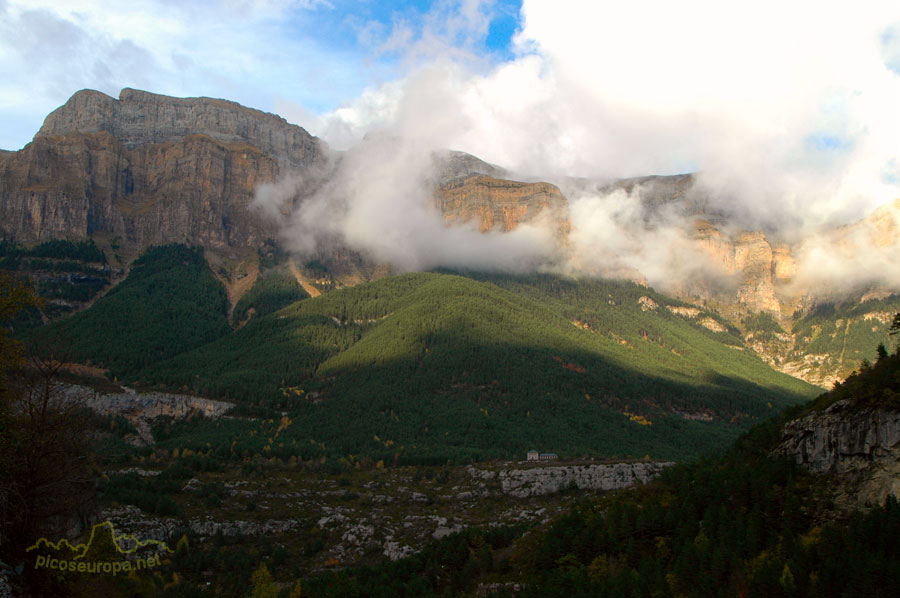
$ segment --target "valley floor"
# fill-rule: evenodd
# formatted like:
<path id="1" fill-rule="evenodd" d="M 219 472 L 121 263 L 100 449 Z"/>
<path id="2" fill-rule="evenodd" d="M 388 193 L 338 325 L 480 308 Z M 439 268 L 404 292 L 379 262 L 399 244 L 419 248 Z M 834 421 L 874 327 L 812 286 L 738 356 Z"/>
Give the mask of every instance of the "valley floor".
<path id="1" fill-rule="evenodd" d="M 498 462 L 456 467 L 393 467 L 333 474 L 282 470 L 249 471 L 245 468 L 206 473 L 194 472 L 189 478 L 177 480 L 176 491 L 162 495 L 153 491 L 186 474 L 175 463 L 166 470 L 133 468 L 107 471 L 110 499 L 98 519 L 112 522 L 117 532 L 166 542 L 182 533 L 208 549 L 226 545 L 251 547 L 263 540 L 282 556 L 283 563 L 292 574 L 307 575 L 324 569 L 397 559 L 419 551 L 426 543 L 472 527 L 521 526 L 526 528 L 544 524 L 593 493 L 621 489 L 645 482 L 667 464 L 645 462 L 610 464 L 589 462 L 539 465 L 511 462 Z M 171 515 L 154 514 L 160 499 L 148 501 L 150 512 L 128 502 L 141 503 L 140 494 L 164 496 Z M 141 488 L 130 495 L 125 489 Z M 154 483 L 161 476 L 165 484 Z"/>

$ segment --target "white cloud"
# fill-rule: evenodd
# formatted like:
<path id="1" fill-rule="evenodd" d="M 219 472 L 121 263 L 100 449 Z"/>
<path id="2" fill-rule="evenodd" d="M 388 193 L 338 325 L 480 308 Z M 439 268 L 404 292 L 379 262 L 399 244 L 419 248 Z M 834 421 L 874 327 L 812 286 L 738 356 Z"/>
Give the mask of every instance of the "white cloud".
<path id="1" fill-rule="evenodd" d="M 900 262 L 896 259 L 900 248 L 900 199 L 892 204 L 883 206 L 866 218 L 850 226 L 843 227 L 804 239 L 796 249 L 798 269 L 793 281 L 797 288 L 806 290 L 815 295 L 831 299 L 839 299 L 858 291 L 874 288 L 881 289 L 900 290 Z"/>
<path id="2" fill-rule="evenodd" d="M 281 207 L 293 200 L 297 190 L 306 180 L 296 176 L 289 176 L 276 184 L 263 186 L 257 190 L 256 203 L 267 215 L 281 220 L 284 238 L 293 251 L 309 255 L 335 241 L 380 263 L 388 263 L 402 271 L 427 269 L 439 266 L 523 271 L 537 268 L 555 256 L 555 242 L 551 228 L 540 223 L 521 226 L 510 233 L 492 232 L 481 234 L 474 225 L 446 227 L 432 200 L 432 151 L 457 129 L 465 126 L 453 87 L 457 70 L 449 65 L 423 70 L 407 82 L 406 93 L 395 105 L 389 121 L 341 156 L 327 184 L 311 197 L 306 198 L 286 217 Z"/>
<path id="3" fill-rule="evenodd" d="M 704 279 L 710 286 L 720 287 L 728 283 L 728 273 L 714 264 L 710 258 L 690 236 L 691 223 L 674 211 L 664 207 L 657 213 L 649 213 L 640 196 L 647 190 L 642 186 L 636 186 L 630 193 L 620 189 L 606 194 L 594 194 L 588 193 L 572 195 L 570 213 L 573 229 L 570 236 L 570 256 L 564 267 L 571 271 L 612 278 L 626 278 L 647 283 L 655 288 L 667 292 L 678 292 L 687 289 L 694 283 Z"/>
<path id="4" fill-rule="evenodd" d="M 900 153 L 900 122 L 895 113 L 900 101 L 900 77 L 886 66 L 885 33 L 900 13 L 896 2 L 868 2 L 851 11 L 839 3 L 763 1 L 743 4 L 716 2 L 543 2 L 527 0 L 523 8 L 524 27 L 516 38 L 519 57 L 492 70 L 453 74 L 459 102 L 449 119 L 466 123 L 442 140 L 444 144 L 528 174 L 552 178 L 564 175 L 616 177 L 701 170 L 706 184 L 723 204 L 755 225 L 819 225 L 856 218 L 900 194 L 896 181 L 885 176 Z M 353 131 L 358 139 L 367 128 L 379 128 L 392 113 L 389 102 L 420 91 L 401 82 L 367 92 L 355 102 L 325 117 L 319 131 L 328 139 L 330 131 Z M 423 54 L 422 46 L 440 48 L 444 42 L 423 37 L 407 41 L 412 54 Z"/>
<path id="5" fill-rule="evenodd" d="M 392 52 L 405 46 L 415 66 L 412 76 L 369 89 L 352 103 L 310 122 L 310 129 L 346 148 L 372 130 L 402 130 L 426 150 L 445 148 L 461 149 L 525 175 L 559 180 L 568 175 L 607 178 L 700 171 L 700 181 L 716 209 L 733 215 L 747 228 L 763 227 L 788 240 L 859 218 L 900 195 L 900 117 L 900 76 L 892 65 L 900 6 L 895 2 L 865 2 L 851 10 L 841 3 L 761 1 L 741 4 L 706 1 L 666 2 L 593 2 L 525 0 L 514 60 L 488 69 L 466 58 L 435 59 L 454 37 L 443 32 L 419 35 L 399 22 L 390 38 Z M 702 257 L 691 253 L 684 225 L 649 227 L 623 207 L 627 199 L 617 196 L 573 198 L 573 243 L 625 270 L 637 270 L 652 283 L 664 286 L 679 278 L 710 274 Z M 601 267 L 578 255 L 579 270 Z M 399 109 L 414 103 L 424 107 L 417 111 Z"/>

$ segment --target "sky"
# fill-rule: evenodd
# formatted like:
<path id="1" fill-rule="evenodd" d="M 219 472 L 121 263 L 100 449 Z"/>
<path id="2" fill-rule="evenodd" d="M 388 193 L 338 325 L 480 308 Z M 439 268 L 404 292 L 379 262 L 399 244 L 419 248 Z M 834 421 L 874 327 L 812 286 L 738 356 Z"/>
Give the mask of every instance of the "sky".
<path id="1" fill-rule="evenodd" d="M 116 97 L 124 86 L 180 97 L 204 96 L 224 98 L 272 113 L 286 108 L 299 115 L 324 114 L 352 102 L 368 89 L 403 79 L 431 51 L 451 56 L 457 51 L 480 55 L 484 68 L 513 57 L 512 37 L 520 24 L 520 3 L 506 0 L 487 3 L 475 2 L 348 0 L 128 0 L 0 0 L 0 148 L 17 151 L 33 138 L 45 116 L 81 88 L 95 89 Z"/>
<path id="2" fill-rule="evenodd" d="M 786 238 L 853 221 L 900 197 L 900 2 L 890 1 L 735 1 L 420 0 L 404 2 L 325 0 L 0 0 L 0 148 L 17 150 L 30 141 L 46 115 L 79 89 L 93 88 L 114 96 L 125 86 L 169 95 L 221 97 L 283 116 L 341 150 L 358 147 L 367 134 L 382 133 L 405 140 L 403 147 L 387 153 L 396 161 L 424 165 L 417 157 L 441 148 L 464 150 L 521 175 L 559 182 L 570 176 L 598 179 L 693 172 L 718 204 L 750 228 L 781 229 Z M 570 196 L 574 212 L 597 225 L 576 230 L 589 246 L 612 252 L 609 239 L 622 239 L 621 221 L 640 222 L 644 219 L 607 198 Z M 397 165 L 370 160 L 362 152 L 353 162 L 373 171 L 382 168 L 385 182 L 415 174 Z M 408 206 L 391 194 L 386 183 L 382 202 Z M 423 191 L 414 184 L 406 192 L 412 198 Z M 437 251 L 415 245 L 409 251 Z"/>

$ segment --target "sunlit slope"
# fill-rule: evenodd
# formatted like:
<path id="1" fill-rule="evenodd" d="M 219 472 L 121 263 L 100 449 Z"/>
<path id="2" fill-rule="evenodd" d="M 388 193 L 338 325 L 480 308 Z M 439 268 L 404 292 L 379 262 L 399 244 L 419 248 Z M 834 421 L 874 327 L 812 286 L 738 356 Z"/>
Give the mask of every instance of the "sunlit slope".
<path id="1" fill-rule="evenodd" d="M 551 277 L 473 279 L 450 274 L 420 273 L 388 278 L 295 303 L 204 346 L 144 369 L 137 378 L 146 385 L 159 383 L 290 412 L 303 433 L 348 454 L 380 452 L 458 457 L 512 456 L 532 446 L 556 452 L 665 457 L 685 457 L 722 446 L 738 432 L 773 409 L 814 396 L 816 388 L 769 369 L 758 357 L 743 349 L 736 333 L 711 331 L 700 324 L 708 315 L 679 316 L 665 306 L 682 307 L 680 303 L 631 283 L 581 282 Z"/>
<path id="2" fill-rule="evenodd" d="M 528 297 L 549 307 L 578 328 L 590 332 L 600 344 L 594 348 L 603 351 L 610 348 L 606 340 L 614 340 L 608 357 L 652 375 L 662 371 L 666 377 L 696 385 L 728 386 L 727 378 L 744 381 L 790 394 L 815 395 L 818 390 L 792 377 L 776 374 L 744 345 L 740 332 L 715 312 L 706 311 L 630 282 L 586 279 L 576 280 L 547 275 L 522 276 L 482 275 L 477 279 L 489 282 L 523 297 Z"/>
<path id="3" fill-rule="evenodd" d="M 787 354 L 786 361 L 795 363 L 797 370 L 808 374 L 808 379 L 821 380 L 822 385 L 830 388 L 833 383 L 844 378 L 857 369 L 864 359 L 872 362 L 876 357 L 876 347 L 880 342 L 890 347 L 889 329 L 895 313 L 900 312 L 900 297 L 892 295 L 884 298 L 862 302 L 850 301 L 834 305 L 825 303 L 795 322 L 792 331 L 796 340 L 793 347 Z"/>

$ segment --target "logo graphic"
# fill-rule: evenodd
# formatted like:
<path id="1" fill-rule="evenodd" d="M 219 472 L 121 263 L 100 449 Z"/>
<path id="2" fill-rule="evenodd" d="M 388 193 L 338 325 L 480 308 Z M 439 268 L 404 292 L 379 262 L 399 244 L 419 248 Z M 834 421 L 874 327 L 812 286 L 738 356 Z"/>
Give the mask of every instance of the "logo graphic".
<path id="1" fill-rule="evenodd" d="M 25 551 L 35 555 L 34 569 L 44 568 L 62 572 L 115 575 L 153 568 L 161 565 L 161 555 L 174 553 L 165 543 L 155 540 L 139 540 L 135 536 L 124 534 L 117 536 L 110 520 L 93 526 L 88 543 L 73 545 L 65 538 L 54 543 L 42 537 Z"/>

